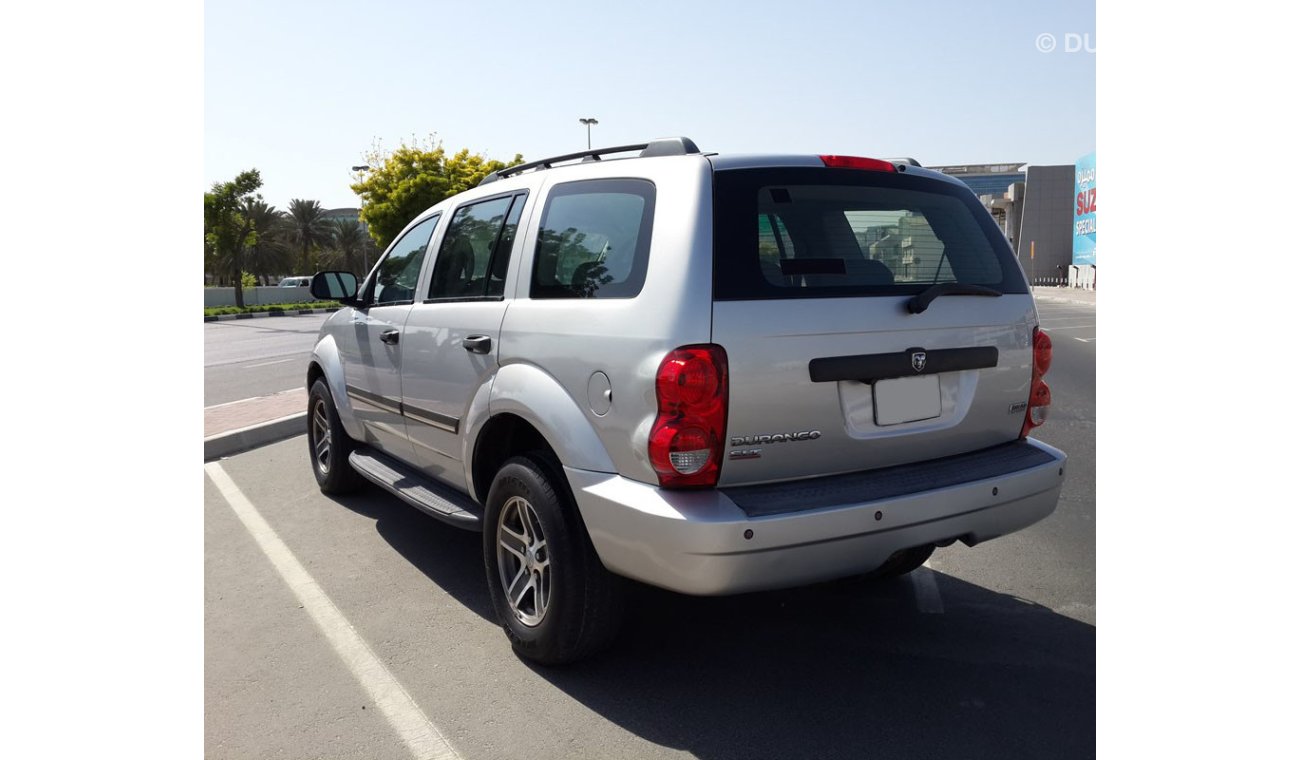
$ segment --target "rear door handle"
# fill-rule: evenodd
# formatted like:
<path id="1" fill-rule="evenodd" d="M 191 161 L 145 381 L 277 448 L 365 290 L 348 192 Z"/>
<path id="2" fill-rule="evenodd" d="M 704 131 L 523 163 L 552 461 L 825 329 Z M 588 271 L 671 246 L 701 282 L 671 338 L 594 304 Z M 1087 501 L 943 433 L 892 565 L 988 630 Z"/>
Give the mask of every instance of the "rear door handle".
<path id="1" fill-rule="evenodd" d="M 399 331 L 395 329 L 384 330 L 380 335 L 381 342 L 391 345 L 396 345 L 399 341 Z"/>
<path id="2" fill-rule="evenodd" d="M 491 349 L 491 338 L 488 336 L 471 336 L 462 340 L 462 346 L 467 350 L 473 353 L 482 354 L 487 354 Z"/>

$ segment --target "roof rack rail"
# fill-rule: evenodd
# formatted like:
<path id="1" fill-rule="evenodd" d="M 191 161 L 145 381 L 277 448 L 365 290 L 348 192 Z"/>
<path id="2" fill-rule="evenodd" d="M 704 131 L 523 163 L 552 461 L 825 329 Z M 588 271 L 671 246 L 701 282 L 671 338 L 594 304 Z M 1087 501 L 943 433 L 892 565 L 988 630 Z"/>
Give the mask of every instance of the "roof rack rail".
<path id="1" fill-rule="evenodd" d="M 637 157 L 652 157 L 697 154 L 701 151 L 689 137 L 673 137 L 656 139 L 647 143 L 594 149 L 556 156 L 501 169 L 487 175 L 477 184 L 482 185 L 529 170 L 552 168 L 555 163 L 580 159 L 584 161 L 599 161 L 605 155 L 635 151 L 640 151 Z"/>

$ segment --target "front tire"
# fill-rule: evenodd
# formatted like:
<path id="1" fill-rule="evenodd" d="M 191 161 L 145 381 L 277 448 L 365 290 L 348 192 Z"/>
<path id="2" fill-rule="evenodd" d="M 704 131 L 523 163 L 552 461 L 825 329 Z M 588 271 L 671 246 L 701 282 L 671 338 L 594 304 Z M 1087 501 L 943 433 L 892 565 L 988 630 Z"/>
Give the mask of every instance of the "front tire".
<path id="1" fill-rule="evenodd" d="M 324 378 L 319 378 L 312 385 L 309 393 L 308 414 L 308 443 L 313 473 L 322 492 L 331 495 L 340 495 L 354 492 L 362 485 L 363 479 L 350 465 L 348 458 L 356 445 L 354 440 L 349 437 L 340 420 L 330 392 Z"/>
<path id="2" fill-rule="evenodd" d="M 559 466 L 539 452 L 509 459 L 497 473 L 488 495 L 484 525 L 484 555 L 490 594 L 494 609 L 517 655 L 544 664 L 562 664 L 588 657 L 609 644 L 617 633 L 621 610 L 620 580 L 605 568 L 596 554 L 562 478 Z"/>

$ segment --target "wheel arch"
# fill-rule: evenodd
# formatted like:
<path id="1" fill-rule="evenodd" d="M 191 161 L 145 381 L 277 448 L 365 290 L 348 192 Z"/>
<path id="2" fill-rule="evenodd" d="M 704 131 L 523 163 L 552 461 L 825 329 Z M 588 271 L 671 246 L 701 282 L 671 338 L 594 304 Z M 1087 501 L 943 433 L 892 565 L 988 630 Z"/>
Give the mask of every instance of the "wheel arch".
<path id="1" fill-rule="evenodd" d="M 554 377 L 534 365 L 512 364 L 501 368 L 492 384 L 489 416 L 479 427 L 465 453 L 469 456 L 468 481 L 473 497 L 483 503 L 497 469 L 512 456 L 539 449 L 549 452 L 560 465 L 592 471 L 616 472 L 614 464 L 591 423 L 573 398 Z"/>
<path id="2" fill-rule="evenodd" d="M 347 395 L 343 369 L 337 346 L 332 336 L 326 335 L 320 339 L 314 348 L 308 365 L 306 384 L 308 392 L 317 379 L 324 379 L 330 391 L 339 419 L 348 435 L 358 440 L 363 439 L 363 431 Z"/>

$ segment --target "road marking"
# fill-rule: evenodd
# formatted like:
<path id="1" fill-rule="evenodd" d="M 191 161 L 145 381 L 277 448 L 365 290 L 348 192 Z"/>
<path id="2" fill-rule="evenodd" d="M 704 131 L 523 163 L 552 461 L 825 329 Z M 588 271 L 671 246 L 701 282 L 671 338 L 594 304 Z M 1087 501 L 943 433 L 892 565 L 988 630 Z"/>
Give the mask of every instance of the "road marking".
<path id="1" fill-rule="evenodd" d="M 247 369 L 255 368 L 296 361 L 302 361 L 301 357 L 291 357 L 291 358 L 248 365 L 243 368 Z"/>
<path id="2" fill-rule="evenodd" d="M 248 402 L 292 392 L 304 390 L 301 386 L 274 392 L 260 396 L 241 399 L 234 401 L 221 403 L 204 407 L 205 411 Z"/>
<path id="3" fill-rule="evenodd" d="M 338 655 L 418 760 L 459 760 L 460 756 L 373 651 L 255 507 L 242 493 L 218 462 L 204 464 L 206 472 L 237 516 L 325 636 Z"/>
<path id="4" fill-rule="evenodd" d="M 930 614 L 942 614 L 944 610 L 941 597 L 928 559 L 922 566 L 909 574 L 918 610 L 923 613 Z"/>

